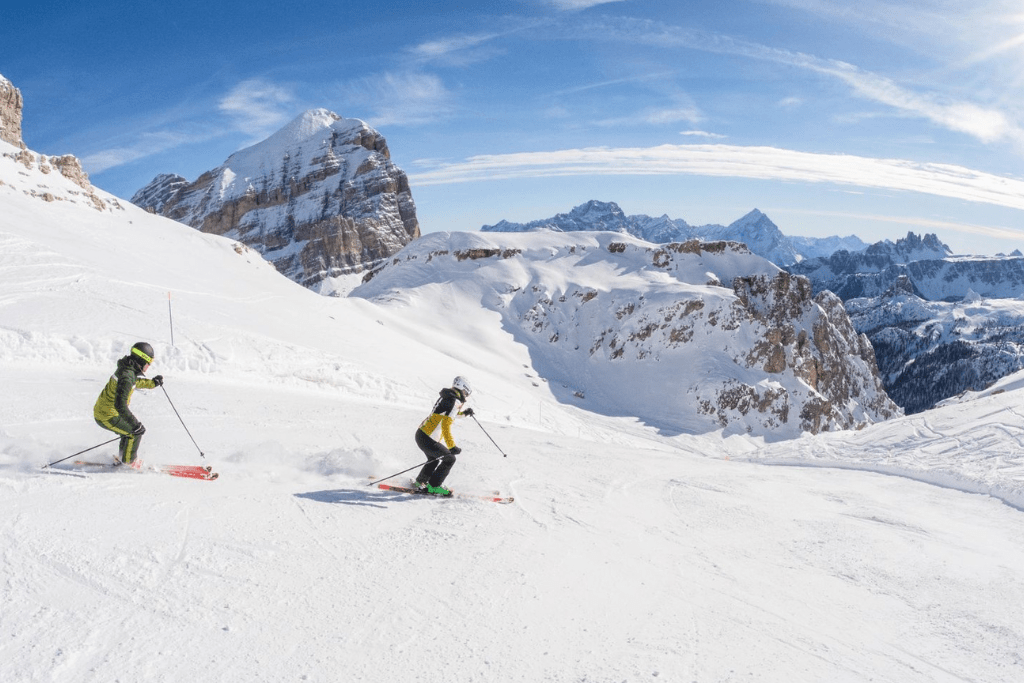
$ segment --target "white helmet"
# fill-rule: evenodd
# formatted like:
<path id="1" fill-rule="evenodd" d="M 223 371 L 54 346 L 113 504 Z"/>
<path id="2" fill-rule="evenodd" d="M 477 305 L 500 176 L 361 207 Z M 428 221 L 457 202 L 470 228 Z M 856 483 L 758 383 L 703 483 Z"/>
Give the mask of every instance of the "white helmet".
<path id="1" fill-rule="evenodd" d="M 452 388 L 461 392 L 464 398 L 468 398 L 472 391 L 469 381 L 465 377 L 457 376 L 453 381 Z"/>

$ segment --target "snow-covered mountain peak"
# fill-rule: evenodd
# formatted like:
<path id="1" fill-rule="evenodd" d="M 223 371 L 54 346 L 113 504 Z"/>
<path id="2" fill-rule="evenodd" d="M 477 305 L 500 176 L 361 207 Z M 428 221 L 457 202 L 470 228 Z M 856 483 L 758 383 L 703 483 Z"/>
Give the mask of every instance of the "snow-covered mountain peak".
<path id="1" fill-rule="evenodd" d="M 603 202 L 596 200 L 592 200 L 571 210 L 569 216 L 581 223 L 587 223 L 589 229 L 594 229 L 598 226 L 607 225 L 617 228 L 626 223 L 626 216 L 620 207 L 615 202 Z"/>
<path id="2" fill-rule="evenodd" d="M 871 245 L 864 252 L 869 255 L 888 258 L 891 263 L 898 264 L 906 264 L 918 261 L 937 260 L 944 259 L 952 254 L 952 250 L 948 246 L 941 242 L 936 234 L 926 234 L 922 236 L 909 231 L 906 237 L 897 239 L 895 243 L 888 240 Z"/>
<path id="3" fill-rule="evenodd" d="M 331 127 L 334 123 L 343 119 L 338 114 L 323 108 L 306 110 L 268 138 L 254 146 L 258 148 L 279 148 L 289 149 L 304 142 L 311 137 L 320 133 Z M 361 124 L 361 121 L 353 120 Z"/>
<path id="4" fill-rule="evenodd" d="M 549 230 L 557 232 L 603 231 L 632 233 L 633 229 L 630 220 L 616 203 L 591 200 L 575 207 L 567 213 L 561 213 L 547 219 L 532 221 L 526 224 L 514 223 L 504 220 L 494 225 L 486 225 L 481 227 L 481 232 L 526 232 L 536 230 Z"/>
<path id="5" fill-rule="evenodd" d="M 756 208 L 747 214 L 730 224 L 729 228 L 734 229 L 750 228 L 762 230 L 765 229 L 778 229 L 772 221 L 762 212 Z"/>
<path id="6" fill-rule="evenodd" d="M 419 235 L 419 225 L 406 174 L 391 162 L 389 149 L 383 136 L 359 119 L 345 119 L 324 108 L 306 111 L 265 140 L 232 154 L 221 167 L 205 173 L 191 184 L 176 176 L 161 175 L 133 196 L 134 204 L 209 233 L 231 235 L 265 255 L 285 275 L 324 294 L 336 293 L 335 279 L 377 264 Z"/>
<path id="7" fill-rule="evenodd" d="M 321 172 L 337 171 L 341 165 L 339 157 L 345 153 L 353 156 L 353 163 L 344 164 L 351 178 L 370 154 L 377 151 L 389 157 L 386 144 L 379 134 L 359 119 L 345 119 L 326 109 L 313 109 L 305 112 L 263 141 L 234 153 L 216 173 L 219 177 L 218 184 L 221 200 L 230 200 L 258 190 L 265 184 Z"/>

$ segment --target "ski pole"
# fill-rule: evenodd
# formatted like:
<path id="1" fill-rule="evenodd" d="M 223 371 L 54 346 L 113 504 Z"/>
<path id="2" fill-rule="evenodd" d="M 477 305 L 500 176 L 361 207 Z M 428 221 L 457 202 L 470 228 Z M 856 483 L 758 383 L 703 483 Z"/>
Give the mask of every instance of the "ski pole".
<path id="1" fill-rule="evenodd" d="M 61 459 L 44 465 L 41 469 L 45 469 L 51 466 L 100 447 L 111 443 L 120 439 L 121 437 L 119 436 L 112 439 L 83 450 Z"/>
<path id="2" fill-rule="evenodd" d="M 483 427 L 476 418 L 475 415 L 471 415 L 471 416 L 481 429 L 488 437 L 500 452 L 502 453 L 503 457 L 507 457 L 507 455 L 500 447 Z"/>
<path id="3" fill-rule="evenodd" d="M 162 384 L 159 384 L 174 411 L 182 425 L 199 452 L 200 456 L 205 459 L 205 455 L 199 447 L 194 438 L 191 434 L 170 398 Z"/>
<path id="4" fill-rule="evenodd" d="M 423 466 L 435 459 L 436 458 L 431 458 L 424 462 L 397 473 L 388 476 L 383 478 L 369 483 L 368 486 L 371 486 L 412 470 Z"/>

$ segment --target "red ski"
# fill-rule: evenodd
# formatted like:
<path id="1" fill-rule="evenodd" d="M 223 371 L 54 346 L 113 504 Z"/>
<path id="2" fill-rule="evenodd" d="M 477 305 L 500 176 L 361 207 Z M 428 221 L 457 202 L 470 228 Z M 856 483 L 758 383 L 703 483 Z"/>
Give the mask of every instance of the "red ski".
<path id="1" fill-rule="evenodd" d="M 460 498 L 469 498 L 488 501 L 503 504 L 513 503 L 514 497 L 505 497 L 490 495 L 485 495 L 465 494 L 453 492 L 451 496 L 440 496 L 428 493 L 424 490 L 381 483 L 378 488 L 397 492 L 423 496 L 428 497 L 447 498 L 451 497 Z"/>
<path id="2" fill-rule="evenodd" d="M 162 465 L 157 465 L 152 468 L 156 471 L 179 477 L 209 480 L 214 480 L 218 478 L 219 473 L 212 473 L 212 466 Z"/>
<path id="3" fill-rule="evenodd" d="M 143 464 L 141 472 L 149 471 L 156 472 L 178 477 L 212 481 L 218 478 L 219 474 L 212 472 L 212 466 L 170 465 L 149 465 Z M 125 467 L 117 462 L 105 463 L 83 461 L 74 461 L 75 466 L 90 467 L 114 468 Z M 126 470 L 133 469 L 125 466 Z"/>

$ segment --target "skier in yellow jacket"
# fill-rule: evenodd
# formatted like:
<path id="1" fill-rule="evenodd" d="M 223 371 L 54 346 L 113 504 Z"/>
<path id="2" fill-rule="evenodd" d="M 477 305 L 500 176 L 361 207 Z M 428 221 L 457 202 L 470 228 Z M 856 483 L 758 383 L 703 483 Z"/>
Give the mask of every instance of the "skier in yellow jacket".
<path id="1" fill-rule="evenodd" d="M 472 407 L 461 411 L 456 410 L 456 402 L 460 409 L 472 392 L 469 382 L 464 377 L 458 376 L 453 381 L 451 388 L 442 389 L 430 416 L 422 422 L 415 435 L 416 444 L 430 460 L 422 468 L 415 481 L 415 487 L 431 494 L 443 496 L 452 496 L 451 491 L 442 485 L 456 460 L 456 455 L 461 454 L 461 449 L 456 445 L 451 433 L 452 413 L 461 416 L 473 416 Z M 434 432 L 440 427 L 443 444 L 433 438 Z"/>
<path id="2" fill-rule="evenodd" d="M 163 384 L 163 379 L 161 374 L 149 379 L 142 376 L 149 368 L 155 358 L 152 346 L 145 342 L 139 342 L 132 346 L 129 354 L 118 361 L 117 368 L 98 397 L 94 407 L 94 419 L 100 426 L 121 436 L 119 447 L 120 462 L 139 470 L 142 462 L 137 456 L 141 438 L 145 432 L 145 428 L 128 407 L 135 388 L 151 389 Z"/>

